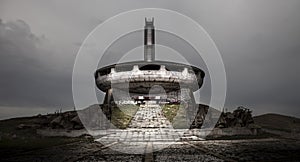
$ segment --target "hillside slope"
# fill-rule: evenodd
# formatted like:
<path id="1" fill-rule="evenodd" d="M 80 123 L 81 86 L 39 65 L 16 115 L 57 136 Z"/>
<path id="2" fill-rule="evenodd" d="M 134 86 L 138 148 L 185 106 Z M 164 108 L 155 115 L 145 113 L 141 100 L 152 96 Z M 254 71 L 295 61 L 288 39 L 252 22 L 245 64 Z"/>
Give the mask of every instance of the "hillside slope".
<path id="1" fill-rule="evenodd" d="M 300 130 L 300 119 L 298 118 L 288 116 L 277 114 L 265 114 L 263 115 L 255 116 L 254 119 L 255 124 L 257 124 L 261 126 L 262 128 L 274 130 L 289 132 L 293 131 L 295 132 L 299 132 Z"/>

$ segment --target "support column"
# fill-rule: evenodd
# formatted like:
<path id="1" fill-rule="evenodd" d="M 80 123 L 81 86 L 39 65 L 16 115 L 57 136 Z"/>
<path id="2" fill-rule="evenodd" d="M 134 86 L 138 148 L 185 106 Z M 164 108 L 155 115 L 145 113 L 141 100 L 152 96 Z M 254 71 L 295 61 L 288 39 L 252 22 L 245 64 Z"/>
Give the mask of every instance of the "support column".
<path id="1" fill-rule="evenodd" d="M 198 108 L 197 107 L 193 93 L 189 88 L 182 88 L 181 91 L 181 103 L 182 101 L 184 105 L 185 104 L 186 119 L 189 125 L 191 125 L 193 122 L 196 116 Z"/>
<path id="2" fill-rule="evenodd" d="M 113 89 L 111 88 L 107 90 L 103 103 L 104 109 L 103 108 L 104 113 L 107 117 L 108 120 L 111 120 L 112 111 L 112 107 L 113 97 L 112 95 Z"/>
<path id="3" fill-rule="evenodd" d="M 113 100 L 112 93 L 113 89 L 111 88 L 107 90 L 105 96 L 103 103 L 103 104 L 107 104 L 110 105 L 112 100 Z"/>

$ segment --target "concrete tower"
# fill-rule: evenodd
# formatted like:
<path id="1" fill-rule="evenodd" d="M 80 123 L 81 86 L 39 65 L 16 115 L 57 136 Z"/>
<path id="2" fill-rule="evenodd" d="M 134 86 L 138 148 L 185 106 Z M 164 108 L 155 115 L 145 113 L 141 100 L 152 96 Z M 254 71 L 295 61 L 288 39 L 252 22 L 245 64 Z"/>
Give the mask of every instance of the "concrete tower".
<path id="1" fill-rule="evenodd" d="M 153 18 L 149 20 L 146 17 L 145 19 L 144 36 L 144 61 L 149 62 L 151 62 L 155 60 L 155 35 L 154 22 L 154 18 Z"/>

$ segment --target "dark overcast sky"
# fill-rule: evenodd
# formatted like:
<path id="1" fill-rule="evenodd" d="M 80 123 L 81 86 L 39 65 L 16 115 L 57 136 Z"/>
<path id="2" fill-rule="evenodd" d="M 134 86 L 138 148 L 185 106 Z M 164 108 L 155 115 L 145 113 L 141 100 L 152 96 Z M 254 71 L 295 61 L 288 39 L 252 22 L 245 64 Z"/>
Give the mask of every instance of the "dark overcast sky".
<path id="1" fill-rule="evenodd" d="M 226 106 L 230 109 L 243 105 L 252 109 L 254 114 L 273 113 L 280 113 L 300 117 L 300 101 L 299 97 L 300 87 L 300 28 L 300 0 L 231 0 L 183 1 L 169 0 L 143 1 L 139 0 L 105 1 L 42 1 L 24 0 L 26 1 L 2 0 L 0 4 L 0 109 L 0 119 L 18 116 L 51 112 L 59 108 L 69 109 L 73 106 L 72 95 L 72 74 L 73 64 L 80 45 L 88 34 L 99 24 L 112 16 L 125 11 L 141 8 L 163 8 L 177 11 L 190 17 L 199 23 L 210 35 L 218 47 L 223 59 L 227 76 L 228 92 L 227 90 Z"/>

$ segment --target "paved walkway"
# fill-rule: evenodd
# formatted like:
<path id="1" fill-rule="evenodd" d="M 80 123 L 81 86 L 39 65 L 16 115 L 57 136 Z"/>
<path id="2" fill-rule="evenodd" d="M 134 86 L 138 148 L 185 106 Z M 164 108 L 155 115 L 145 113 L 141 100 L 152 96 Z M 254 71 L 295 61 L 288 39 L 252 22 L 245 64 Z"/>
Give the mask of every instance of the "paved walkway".
<path id="1" fill-rule="evenodd" d="M 130 125 L 129 123 L 129 128 L 136 128 L 140 129 L 147 128 L 145 129 L 152 128 L 172 128 L 172 126 L 171 124 L 163 114 L 162 111 L 161 107 L 158 105 L 145 105 L 147 106 L 142 106 L 140 107 L 131 121 Z"/>
<path id="2" fill-rule="evenodd" d="M 108 135 L 107 135 L 95 140 L 106 145 L 112 144 L 110 147 L 115 150 L 122 152 L 133 154 L 139 154 L 150 153 L 154 151 L 160 150 L 172 144 L 180 142 L 180 141 L 185 130 L 173 129 L 172 125 L 163 114 L 160 105 L 146 105 L 139 108 L 132 120 L 127 129 L 123 130 L 115 129 L 117 130 L 108 130 Z M 199 140 L 201 139 L 193 136 L 193 140 Z"/>

